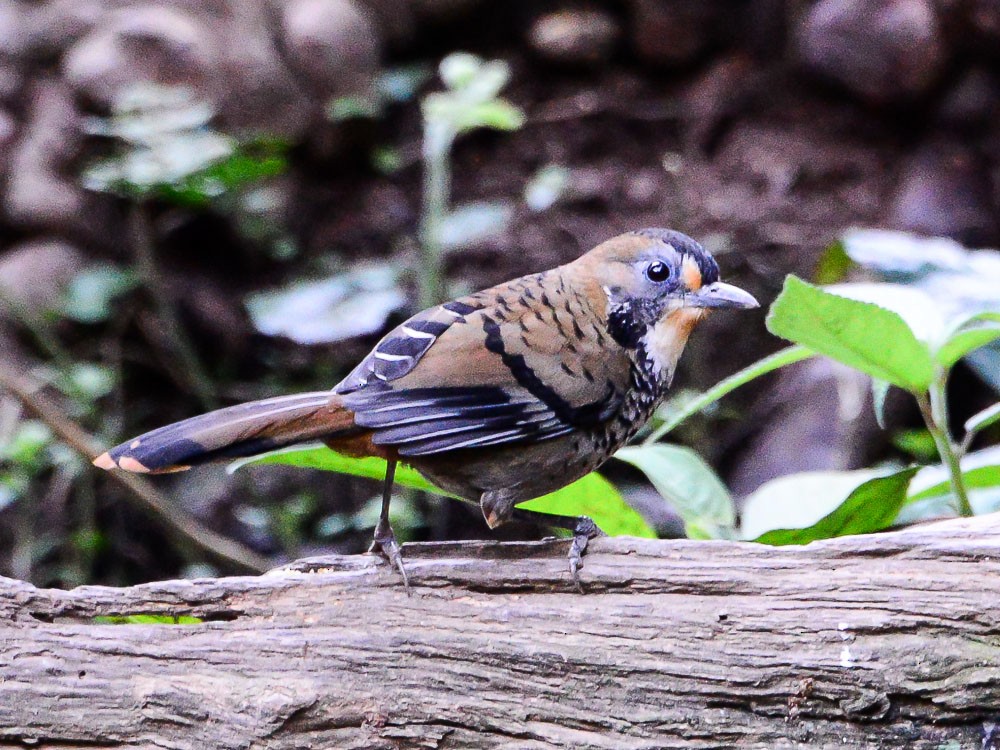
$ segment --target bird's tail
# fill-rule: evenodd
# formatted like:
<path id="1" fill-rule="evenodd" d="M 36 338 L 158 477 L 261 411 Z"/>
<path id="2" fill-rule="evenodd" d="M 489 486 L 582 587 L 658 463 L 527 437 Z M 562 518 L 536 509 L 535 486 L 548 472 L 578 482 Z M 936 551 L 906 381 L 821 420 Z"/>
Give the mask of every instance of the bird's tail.
<path id="1" fill-rule="evenodd" d="M 342 405 L 340 398 L 328 390 L 273 398 L 236 405 L 162 427 L 119 445 L 94 460 L 96 466 L 106 469 L 118 468 L 140 473 L 164 473 L 184 470 L 198 464 L 253 455 L 302 442 L 346 435 L 355 430 L 353 414 Z"/>

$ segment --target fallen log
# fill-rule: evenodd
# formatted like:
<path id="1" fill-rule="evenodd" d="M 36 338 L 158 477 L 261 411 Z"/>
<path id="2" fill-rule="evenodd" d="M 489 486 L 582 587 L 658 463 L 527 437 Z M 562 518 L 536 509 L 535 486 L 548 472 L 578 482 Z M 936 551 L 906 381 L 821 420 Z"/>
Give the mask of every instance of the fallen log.
<path id="1" fill-rule="evenodd" d="M 414 590 L 408 598 L 396 573 L 370 555 L 301 562 L 260 576 L 156 583 L 128 588 L 82 587 L 70 591 L 42 590 L 18 581 L 0 578 L 0 747 L 85 748 L 827 748 L 988 749 L 1000 741 L 1000 516 L 992 515 L 875 536 L 841 538 L 799 547 L 772 548 L 748 543 L 603 539 L 593 542 L 581 574 L 588 594 L 576 594 L 566 572 L 565 542 L 407 544 L 404 553 Z M 105 618 L 131 615 L 197 618 L 176 624 L 109 624 Z"/>

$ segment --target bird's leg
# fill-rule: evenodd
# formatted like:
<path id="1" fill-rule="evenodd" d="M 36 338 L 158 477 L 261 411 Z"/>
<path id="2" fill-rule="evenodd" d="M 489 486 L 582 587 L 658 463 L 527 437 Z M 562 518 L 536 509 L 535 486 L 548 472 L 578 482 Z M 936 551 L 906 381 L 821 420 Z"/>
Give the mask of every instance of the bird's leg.
<path id="1" fill-rule="evenodd" d="M 583 594 L 583 589 L 579 576 L 579 569 L 582 565 L 582 557 L 588 545 L 590 539 L 607 535 L 601 530 L 591 518 L 584 516 L 569 516 L 545 513 L 517 508 L 513 508 L 511 515 L 512 520 L 519 520 L 547 526 L 567 529 L 573 533 L 573 540 L 571 544 L 568 557 L 571 576 L 576 587 Z"/>
<path id="2" fill-rule="evenodd" d="M 403 565 L 400 548 L 396 540 L 389 521 L 389 509 L 394 481 L 394 477 L 397 461 L 388 459 L 384 483 L 380 517 L 375 529 L 373 542 L 368 552 L 377 552 L 381 554 L 398 569 L 403 578 L 404 586 L 408 595 L 411 593 L 407 574 Z"/>

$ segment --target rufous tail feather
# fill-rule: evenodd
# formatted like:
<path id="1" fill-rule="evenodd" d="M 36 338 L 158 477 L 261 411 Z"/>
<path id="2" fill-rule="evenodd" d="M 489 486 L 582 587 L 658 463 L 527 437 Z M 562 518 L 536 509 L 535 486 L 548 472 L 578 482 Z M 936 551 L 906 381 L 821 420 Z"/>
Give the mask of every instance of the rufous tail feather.
<path id="1" fill-rule="evenodd" d="M 329 391 L 322 391 L 279 397 L 236 405 L 165 426 L 123 443 L 98 457 L 92 463 L 103 469 L 121 468 L 128 471 L 144 473 L 164 473 L 184 470 L 198 464 L 254 455 L 299 443 L 348 435 L 355 430 L 353 414 L 341 405 L 340 398 Z"/>

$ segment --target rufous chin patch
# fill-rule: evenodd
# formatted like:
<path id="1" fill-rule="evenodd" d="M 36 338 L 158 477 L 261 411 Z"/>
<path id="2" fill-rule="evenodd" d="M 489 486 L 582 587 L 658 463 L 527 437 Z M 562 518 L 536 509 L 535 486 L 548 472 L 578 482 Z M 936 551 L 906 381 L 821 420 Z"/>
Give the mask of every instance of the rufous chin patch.
<path id="1" fill-rule="evenodd" d="M 697 291 L 701 288 L 703 283 L 701 271 L 696 261 L 690 256 L 685 256 L 682 262 L 681 271 L 681 280 L 689 291 L 693 292 Z"/>

